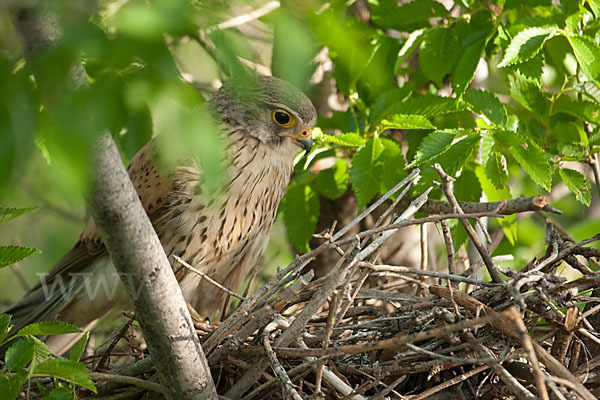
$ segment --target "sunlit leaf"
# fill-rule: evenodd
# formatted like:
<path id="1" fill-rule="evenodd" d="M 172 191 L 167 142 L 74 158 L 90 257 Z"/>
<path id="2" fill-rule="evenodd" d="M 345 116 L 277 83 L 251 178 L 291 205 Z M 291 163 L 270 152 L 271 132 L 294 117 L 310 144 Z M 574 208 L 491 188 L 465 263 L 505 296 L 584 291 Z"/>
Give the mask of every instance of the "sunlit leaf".
<path id="1" fill-rule="evenodd" d="M 74 362 L 70 360 L 62 358 L 54 358 L 43 361 L 36 365 L 33 371 L 33 376 L 48 376 L 61 379 L 66 381 L 71 382 L 88 389 L 95 393 L 97 391 L 93 382 L 90 378 L 87 370 L 84 364 L 79 362 Z"/>
<path id="2" fill-rule="evenodd" d="M 435 129 L 435 127 L 425 116 L 419 115 L 394 114 L 387 119 L 382 121 L 382 127 L 385 129 Z"/>
<path id="3" fill-rule="evenodd" d="M 483 114 L 494 124 L 500 126 L 504 126 L 508 120 L 508 115 L 505 106 L 498 100 L 494 94 L 483 90 L 468 89 L 465 93 L 463 97 L 465 101 L 472 105 L 474 111 Z"/>
<path id="4" fill-rule="evenodd" d="M 597 80 L 600 76 L 600 47 L 595 43 L 593 39 L 585 35 L 574 35 L 572 36 L 567 36 L 568 40 L 572 47 L 576 58 L 584 74 L 591 80 Z"/>
<path id="5" fill-rule="evenodd" d="M 0 268 L 8 266 L 16 263 L 29 256 L 34 253 L 42 253 L 39 249 L 21 246 L 13 245 L 7 246 L 0 246 Z"/>
<path id="6" fill-rule="evenodd" d="M 422 142 L 418 149 L 412 162 L 406 167 L 409 168 L 424 164 L 446 151 L 451 145 L 456 136 L 456 132 L 451 130 L 446 130 L 442 131 L 435 131 L 428 135 Z"/>
<path id="7" fill-rule="evenodd" d="M 419 60 L 421 68 L 426 77 L 433 81 L 440 87 L 442 83 L 442 80 L 453 68 L 459 54 L 456 50 L 459 43 L 452 29 L 443 27 L 437 27 L 426 32 L 420 44 L 419 56 Z"/>
<path id="8" fill-rule="evenodd" d="M 337 135 L 323 135 L 323 140 L 328 143 L 332 143 L 337 144 L 342 146 L 353 147 L 359 147 L 363 145 L 365 141 L 359 134 L 355 133 L 342 133 Z"/>
<path id="9" fill-rule="evenodd" d="M 515 36 L 506 50 L 503 60 L 497 66 L 501 68 L 526 61 L 535 56 L 541 49 L 545 42 L 555 34 L 559 30 L 555 27 L 532 27 L 523 30 Z"/>

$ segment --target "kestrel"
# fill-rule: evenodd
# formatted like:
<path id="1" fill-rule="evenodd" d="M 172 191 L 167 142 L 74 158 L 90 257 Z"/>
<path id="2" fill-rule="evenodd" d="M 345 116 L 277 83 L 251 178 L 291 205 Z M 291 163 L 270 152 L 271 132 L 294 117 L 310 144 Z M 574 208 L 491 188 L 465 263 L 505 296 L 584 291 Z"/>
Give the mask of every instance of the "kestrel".
<path id="1" fill-rule="evenodd" d="M 203 173 L 198 160 L 185 162 L 168 172 L 161 169 L 156 159 L 156 145 L 152 140 L 134 156 L 128 168 L 129 175 L 170 261 L 175 266 L 172 255 L 177 255 L 227 288 L 237 290 L 265 248 L 276 213 L 292 174 L 294 156 L 303 148 L 307 153 L 312 147 L 311 127 L 316 123 L 316 111 L 310 100 L 298 89 L 286 82 L 273 77 L 254 76 L 224 83 L 207 105 L 220 128 L 221 139 L 225 144 L 229 167 L 225 170 L 225 186 L 218 194 L 208 193 L 203 186 Z M 126 306 L 127 297 L 121 287 L 114 295 L 101 287 L 91 297 L 89 288 L 98 288 L 98 279 L 104 279 L 108 289 L 118 277 L 94 223 L 91 219 L 74 246 L 57 264 L 38 286 L 33 289 L 17 304 L 7 312 L 13 315 L 12 323 L 18 328 L 35 321 L 59 319 L 88 330 L 114 306 Z M 197 311 L 206 316 L 215 316 L 224 305 L 227 294 L 190 270 L 178 270 L 176 276 L 186 301 Z"/>

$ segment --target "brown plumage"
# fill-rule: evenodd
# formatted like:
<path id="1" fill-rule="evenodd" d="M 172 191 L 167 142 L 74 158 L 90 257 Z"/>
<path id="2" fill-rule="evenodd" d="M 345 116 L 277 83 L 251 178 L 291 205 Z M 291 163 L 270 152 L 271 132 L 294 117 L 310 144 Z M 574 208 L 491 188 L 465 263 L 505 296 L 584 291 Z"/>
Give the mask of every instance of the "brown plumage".
<path id="1" fill-rule="evenodd" d="M 129 175 L 152 222 L 168 257 L 175 267 L 172 255 L 177 255 L 231 290 L 237 290 L 266 246 L 270 229 L 292 172 L 294 156 L 302 147 L 309 151 L 311 144 L 310 130 L 316 120 L 316 111 L 307 97 L 288 83 L 272 77 L 248 77 L 244 80 L 225 83 L 208 105 L 220 127 L 229 165 L 225 173 L 225 187 L 218 193 L 209 193 L 203 186 L 203 175 L 199 160 L 186 161 L 169 173 L 161 169 L 155 159 L 156 145 L 153 140 L 134 156 L 128 168 Z M 63 257 L 44 280 L 7 313 L 13 314 L 13 323 L 17 328 L 31 322 L 58 318 L 87 329 L 114 307 L 124 307 L 127 303 L 123 289 L 116 284 L 117 276 L 92 219 L 70 252 Z M 178 269 L 176 275 L 187 302 L 202 314 L 213 317 L 223 308 L 225 293 L 192 272 Z M 106 280 L 108 292 L 102 287 L 90 296 L 90 289 L 96 288 L 99 279 Z M 64 284 L 65 290 L 60 290 L 60 283 Z M 113 286 L 118 289 L 112 295 Z"/>

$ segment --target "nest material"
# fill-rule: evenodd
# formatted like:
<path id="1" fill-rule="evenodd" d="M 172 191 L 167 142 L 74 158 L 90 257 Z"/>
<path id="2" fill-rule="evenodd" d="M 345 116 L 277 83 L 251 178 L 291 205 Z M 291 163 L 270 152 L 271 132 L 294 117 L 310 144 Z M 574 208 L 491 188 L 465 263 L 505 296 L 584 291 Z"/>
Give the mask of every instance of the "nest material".
<path id="1" fill-rule="evenodd" d="M 450 215 L 413 220 L 413 215 L 426 200 L 426 194 L 415 199 L 400 217 L 390 215 L 402 196 L 398 197 L 377 222 L 374 229 L 350 238 L 344 238 L 348 226 L 333 234 L 334 229 L 321 235 L 325 243 L 309 253 L 298 257 L 249 298 L 245 298 L 225 321 L 219 325 L 198 322 L 196 326 L 219 393 L 229 399 L 413 399 L 549 399 L 596 399 L 600 394 L 599 316 L 600 277 L 581 262 L 581 257 L 594 266 L 600 252 L 584 245 L 600 239 L 600 235 L 572 245 L 549 226 L 547 257 L 533 261 L 520 272 L 500 269 L 488 253 L 481 253 L 483 262 L 460 274 L 456 273 L 452 243 L 445 222 Z M 450 274 L 412 268 L 377 264 L 379 252 L 389 237 L 403 225 L 440 221 L 447 246 Z M 96 375 L 95 379 L 109 381 L 99 387 L 99 396 L 105 398 L 155 398 L 164 389 L 156 380 L 151 361 L 147 358 L 120 370 L 118 376 Z M 339 260 L 328 275 L 311 282 L 312 272 L 300 274 L 307 263 L 327 249 L 339 252 Z M 584 275 L 569 283 L 555 274 L 557 268 L 564 260 Z M 484 263 L 492 277 L 501 271 L 509 280 L 493 283 L 470 278 Z M 356 224 L 399 188 L 400 184 L 348 225 Z M 496 216 L 502 212 L 502 204 L 482 214 Z M 460 205 L 455 203 L 455 216 L 465 221 Z M 453 199 L 449 186 L 442 185 L 449 199 L 452 205 Z M 397 290 L 412 286 L 412 296 Z M 538 200 L 531 202 L 530 210 L 540 209 Z"/>

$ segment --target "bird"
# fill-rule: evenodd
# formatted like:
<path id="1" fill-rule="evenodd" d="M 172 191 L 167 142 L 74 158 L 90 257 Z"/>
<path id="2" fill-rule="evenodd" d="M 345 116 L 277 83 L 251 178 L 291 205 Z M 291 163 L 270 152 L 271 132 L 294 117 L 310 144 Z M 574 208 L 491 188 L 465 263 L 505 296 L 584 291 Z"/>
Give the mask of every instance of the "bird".
<path id="1" fill-rule="evenodd" d="M 317 118 L 315 107 L 302 91 L 286 81 L 275 77 L 253 74 L 225 81 L 206 105 L 216 124 L 227 160 L 222 187 L 215 191 L 206 190 L 206 180 L 201 161 L 191 157 L 170 168 L 163 167 L 159 161 L 160 149 L 154 138 L 133 156 L 127 169 L 132 182 L 166 253 L 188 305 L 201 316 L 214 317 L 223 307 L 228 294 L 189 269 L 178 269 L 173 256 L 179 257 L 228 289 L 236 291 L 264 251 L 281 200 L 291 179 L 295 157 L 302 149 L 307 153 L 312 149 L 312 130 Z M 12 315 L 13 332 L 30 323 L 46 320 L 62 320 L 88 331 L 114 307 L 128 307 L 128 299 L 93 220 L 91 218 L 74 246 L 24 298 L 5 312 Z M 63 350 L 69 345 L 57 339 L 54 348 Z"/>

